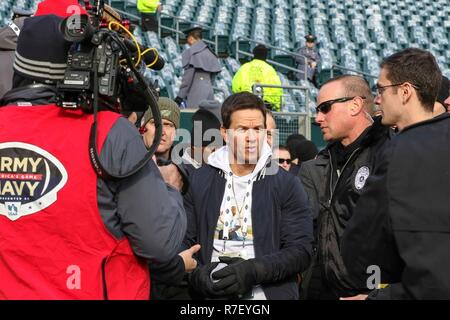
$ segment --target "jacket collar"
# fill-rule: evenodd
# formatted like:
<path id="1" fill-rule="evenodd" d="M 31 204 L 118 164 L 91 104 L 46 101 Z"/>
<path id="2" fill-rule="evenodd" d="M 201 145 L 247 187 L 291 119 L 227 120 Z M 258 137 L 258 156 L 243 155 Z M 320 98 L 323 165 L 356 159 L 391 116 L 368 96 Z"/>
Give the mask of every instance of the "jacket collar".
<path id="1" fill-rule="evenodd" d="M 381 120 L 382 116 L 378 116 L 373 118 L 374 121 L 372 125 L 367 128 L 361 135 L 364 135 L 361 140 L 360 145 L 361 148 L 365 148 L 371 145 L 385 136 L 390 139 L 395 133 L 391 128 L 382 125 Z M 323 166 L 328 164 L 330 156 L 330 150 L 334 147 L 341 142 L 337 141 L 333 141 L 328 144 L 324 149 L 319 152 L 318 156 L 315 161 L 317 166 Z"/>
<path id="2" fill-rule="evenodd" d="M 46 105 L 51 104 L 56 102 L 57 89 L 55 87 L 43 84 L 30 84 L 32 85 L 27 85 L 13 89 L 7 92 L 0 101 L 0 106 L 12 104 L 20 105 L 21 102 L 25 102 L 32 105 Z"/>
<path id="3" fill-rule="evenodd" d="M 207 47 L 206 43 L 202 40 L 199 40 L 193 44 L 190 49 L 192 55 L 193 54 L 197 53 L 203 50 Z"/>
<path id="4" fill-rule="evenodd" d="M 282 168 L 274 161 L 270 157 L 266 162 L 264 168 L 258 172 L 256 176 L 255 181 L 258 181 L 263 179 L 267 176 L 276 174 L 277 170 L 279 170 Z M 215 166 L 207 165 L 214 169 L 218 171 L 219 175 L 225 179 L 226 179 L 226 177 L 227 173 L 221 169 L 214 167 Z"/>
<path id="5" fill-rule="evenodd" d="M 399 134 L 400 134 L 406 131 L 419 126 L 426 125 L 426 124 L 438 122 L 450 117 L 450 114 L 446 112 L 442 114 L 428 120 L 418 122 L 404 128 Z"/>

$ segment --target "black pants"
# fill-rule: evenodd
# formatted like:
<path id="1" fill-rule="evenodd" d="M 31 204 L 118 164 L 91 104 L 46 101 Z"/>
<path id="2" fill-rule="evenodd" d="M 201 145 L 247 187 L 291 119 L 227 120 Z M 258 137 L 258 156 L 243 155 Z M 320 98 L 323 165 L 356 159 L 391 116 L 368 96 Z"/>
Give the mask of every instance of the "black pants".
<path id="1" fill-rule="evenodd" d="M 172 286 L 161 283 L 157 281 L 153 281 L 151 284 L 151 294 L 150 298 L 153 300 L 192 300 L 192 298 L 189 291 L 189 287 L 187 281 L 183 281 L 180 285 L 176 286 Z"/>
<path id="2" fill-rule="evenodd" d="M 143 32 L 149 31 L 158 32 L 158 18 L 157 13 L 141 13 L 141 27 Z"/>

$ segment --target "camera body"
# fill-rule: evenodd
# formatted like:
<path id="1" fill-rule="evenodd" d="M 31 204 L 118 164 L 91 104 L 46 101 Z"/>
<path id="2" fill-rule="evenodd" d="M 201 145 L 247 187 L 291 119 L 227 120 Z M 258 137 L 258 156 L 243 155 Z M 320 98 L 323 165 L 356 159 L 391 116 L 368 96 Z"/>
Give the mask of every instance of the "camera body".
<path id="1" fill-rule="evenodd" d="M 117 21 L 118 14 L 105 16 L 103 1 L 96 1 L 96 6 L 86 8 L 90 15 L 72 16 L 65 18 L 60 27 L 65 39 L 73 43 L 67 57 L 67 66 L 63 80 L 58 85 L 57 105 L 66 108 L 75 109 L 79 108 L 87 112 L 92 112 L 96 93 L 100 99 L 99 110 L 110 110 L 123 113 L 134 111 L 142 112 L 147 110 L 149 105 L 148 101 L 145 97 L 144 92 L 148 87 L 156 97 L 159 91 L 149 81 L 145 81 L 145 85 L 137 79 L 136 73 L 145 71 L 145 57 L 140 57 L 142 46 L 130 40 L 131 33 L 123 30 L 128 23 L 122 20 Z M 164 61 L 152 51 L 153 57 L 158 64 L 162 68 Z M 111 29 L 111 21 L 121 28 Z M 113 9 L 109 7 L 107 11 L 109 14 Z"/>
<path id="2" fill-rule="evenodd" d="M 103 102 L 108 101 L 113 101 L 119 96 L 120 90 L 118 81 L 124 76 L 122 71 L 119 66 L 119 59 L 120 53 L 116 47 L 113 51 L 114 42 L 107 41 L 108 38 L 103 36 L 103 31 L 99 31 L 93 35 L 91 43 L 87 44 L 75 44 L 69 52 L 67 60 L 67 68 L 62 82 L 58 83 L 58 93 L 59 91 L 58 101 L 61 106 L 67 108 L 80 108 L 86 111 L 92 110 L 93 94 L 95 89 L 94 86 L 98 86 L 98 92 L 102 97 Z M 97 68 L 98 79 L 98 83 L 94 83 L 94 68 Z"/>

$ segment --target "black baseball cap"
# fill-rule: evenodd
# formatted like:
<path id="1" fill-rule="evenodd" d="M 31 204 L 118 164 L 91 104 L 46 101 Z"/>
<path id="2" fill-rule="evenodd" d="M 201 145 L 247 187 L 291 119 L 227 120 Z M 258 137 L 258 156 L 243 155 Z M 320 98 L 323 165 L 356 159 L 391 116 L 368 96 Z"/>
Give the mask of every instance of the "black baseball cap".
<path id="1" fill-rule="evenodd" d="M 314 35 L 308 34 L 310 35 L 307 35 L 305 36 L 306 42 L 315 42 L 316 38 Z"/>
<path id="2" fill-rule="evenodd" d="M 196 31 L 200 31 L 200 32 L 204 30 L 202 28 L 198 26 L 193 26 L 195 27 L 192 27 L 183 31 L 183 33 L 187 36 L 189 36 L 189 34 Z"/>

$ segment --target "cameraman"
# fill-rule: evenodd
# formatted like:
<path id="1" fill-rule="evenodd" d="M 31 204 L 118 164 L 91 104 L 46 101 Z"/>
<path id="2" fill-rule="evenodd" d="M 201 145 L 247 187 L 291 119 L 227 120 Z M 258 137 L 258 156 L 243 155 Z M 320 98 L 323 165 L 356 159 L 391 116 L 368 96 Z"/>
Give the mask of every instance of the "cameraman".
<path id="1" fill-rule="evenodd" d="M 13 89 L 4 96 L 0 110 L 0 272 L 2 279 L 0 283 L 0 299 L 149 299 L 150 281 L 147 262 L 165 263 L 175 257 L 186 230 L 186 219 L 180 193 L 165 184 L 156 165 L 151 161 L 133 176 L 118 180 L 103 180 L 98 178 L 90 162 L 88 149 L 90 128 L 94 117 L 79 110 L 63 110 L 55 105 L 56 91 L 55 82 L 63 78 L 69 46 L 58 30 L 61 19 L 54 15 L 30 17 L 26 20 L 19 36 L 14 67 Z M 113 112 L 103 111 L 98 114 L 97 142 L 101 163 L 115 175 L 128 173 L 146 154 L 146 149 L 138 132 L 126 119 Z"/>

